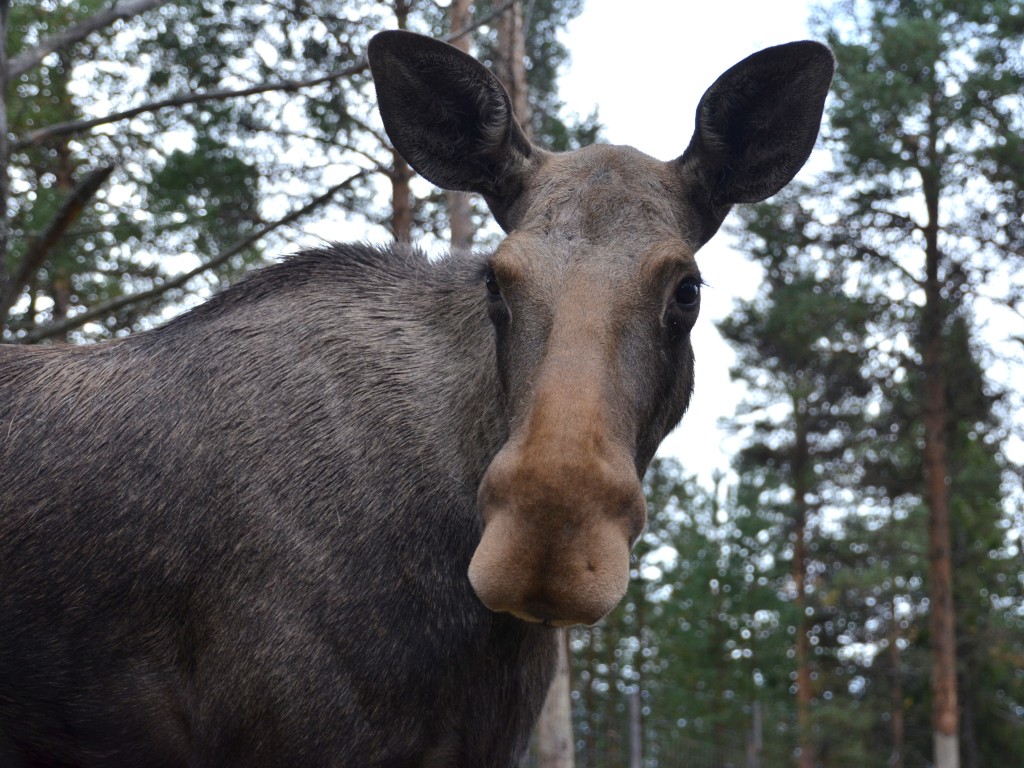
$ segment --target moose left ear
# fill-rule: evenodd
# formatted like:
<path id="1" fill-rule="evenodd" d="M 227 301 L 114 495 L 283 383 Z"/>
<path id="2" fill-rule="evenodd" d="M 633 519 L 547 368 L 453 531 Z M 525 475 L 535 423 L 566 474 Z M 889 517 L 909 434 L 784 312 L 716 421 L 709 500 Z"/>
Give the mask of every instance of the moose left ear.
<path id="1" fill-rule="evenodd" d="M 511 101 L 500 81 L 475 59 L 448 44 L 409 32 L 395 30 L 378 33 L 370 40 L 368 55 L 385 129 L 396 150 L 422 176 L 443 189 L 478 192 L 484 196 L 499 223 L 507 230 L 515 226 L 514 218 L 508 213 L 518 198 L 534 165 L 536 152 L 513 116 Z"/>
<path id="2" fill-rule="evenodd" d="M 828 47 L 810 40 L 770 47 L 750 56 L 723 73 L 703 96 L 697 108 L 695 132 L 686 151 L 674 163 L 687 188 L 692 190 L 692 201 L 704 215 L 702 241 L 714 234 L 732 204 L 758 202 L 777 192 L 791 180 L 807 160 L 819 131 L 824 102 L 834 73 L 835 61 Z"/>

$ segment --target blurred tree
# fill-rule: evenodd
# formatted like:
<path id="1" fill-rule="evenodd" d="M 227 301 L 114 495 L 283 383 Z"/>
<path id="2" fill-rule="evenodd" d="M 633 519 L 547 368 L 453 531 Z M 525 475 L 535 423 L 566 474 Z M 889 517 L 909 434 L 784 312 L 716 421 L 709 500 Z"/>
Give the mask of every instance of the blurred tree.
<path id="1" fill-rule="evenodd" d="M 839 65 L 828 133 L 836 169 L 818 188 L 820 195 L 833 198 L 834 220 L 829 237 L 839 260 L 862 263 L 871 277 L 902 285 L 908 301 L 921 302 L 921 312 L 915 315 L 918 356 L 914 372 L 922 381 L 923 460 L 929 527 L 930 642 L 933 651 L 934 761 L 939 768 L 959 765 L 959 728 L 950 497 L 951 468 L 946 439 L 951 417 L 944 361 L 949 341 L 949 306 L 968 302 L 981 285 L 996 291 L 1007 285 L 997 300 L 1019 313 L 1022 305 L 1021 283 L 997 279 L 1021 268 L 1024 222 L 1024 6 L 1012 0 L 947 3 L 940 0 L 875 0 L 865 4 L 842 3 L 817 19 L 816 28 L 832 43 Z"/>
<path id="2" fill-rule="evenodd" d="M 1019 554 L 1005 536 L 1015 523 L 1007 506 L 1008 474 L 1003 449 L 1008 429 L 995 408 L 1005 394 L 992 391 L 979 360 L 982 351 L 972 339 L 971 324 L 964 307 L 948 310 L 944 364 L 949 415 L 944 441 L 949 463 L 949 493 L 952 530 L 951 564 L 955 574 L 954 603 L 958 627 L 957 664 L 962 762 L 971 768 L 991 764 L 997 755 L 1024 750 L 1024 681 L 1006 667 L 1024 660 L 1024 576 L 1019 567 Z M 897 521 L 898 539 L 903 541 L 903 565 L 897 572 L 912 573 L 918 554 L 923 560 L 928 548 L 913 531 L 914 521 L 925 516 L 918 502 L 924 496 L 925 474 L 919 451 L 923 430 L 922 379 L 906 376 L 892 385 L 880 419 L 891 426 L 866 460 L 865 482 L 882 502 L 910 514 L 903 522 Z M 903 613 L 898 627 L 890 616 L 886 622 L 899 635 L 898 640 L 913 639 L 915 645 L 929 642 L 930 628 L 923 621 L 926 594 L 913 599 L 904 594 L 902 606 L 923 606 Z M 927 741 L 908 738 L 908 748 L 927 751 Z M 923 703 L 932 696 L 923 688 L 912 698 Z M 900 560 L 893 548 L 894 558 L 885 560 L 888 569 Z M 924 722 L 921 713 L 906 712 L 918 722 Z M 879 553 L 878 538 L 877 534 L 872 549 Z M 879 642 L 878 636 L 865 638 L 865 642 Z"/>
<path id="3" fill-rule="evenodd" d="M 1023 283 L 1016 278 L 1024 263 L 1024 71 L 1024 6 L 1011 0 L 948 3 L 941 0 L 871 0 L 867 2 L 837 2 L 817 12 L 811 30 L 831 43 L 839 65 L 824 135 L 833 167 L 805 189 L 790 187 L 774 200 L 777 212 L 797 205 L 813 219 L 804 229 L 806 253 L 828 260 L 838 274 L 834 284 L 847 293 L 887 304 L 864 348 L 865 363 L 880 383 L 876 406 L 908 378 L 916 381 L 918 443 L 887 441 L 884 430 L 877 431 L 882 446 L 916 454 L 926 482 L 915 488 L 926 500 L 928 528 L 928 640 L 932 650 L 933 758 L 938 768 L 951 768 L 959 763 L 957 672 L 953 573 L 955 542 L 951 534 L 953 463 L 947 432 L 958 423 L 948 385 L 954 314 L 967 322 L 977 301 L 987 301 L 987 311 L 1018 318 L 1024 315 Z"/>
<path id="4" fill-rule="evenodd" d="M 0 317 L 8 342 L 60 337 L 77 328 L 76 338 L 100 338 L 137 328 L 144 317 L 220 286 L 260 259 L 263 239 L 295 222 L 347 191 L 351 203 L 367 180 L 369 163 L 354 164 L 345 118 L 353 86 L 344 75 L 360 76 L 353 50 L 382 14 L 359 16 L 359 25 L 323 7 L 324 25 L 309 3 L 296 12 L 262 3 L 123 3 L 112 8 L 136 7 L 138 14 L 111 25 L 110 2 L 14 2 L 11 14 L 11 61 L 33 61 L 11 84 L 7 101 L 13 142 L 9 159 L 11 240 Z M 75 201 L 75 217 L 54 216 Z M 96 30 L 85 37 L 65 34 L 82 27 Z M 47 47 L 47 34 L 64 42 Z M 321 85 L 298 83 L 328 77 Z"/>
<path id="5" fill-rule="evenodd" d="M 139 0 L 113 4 L 108 0 L 12 0 L 8 24 L 11 79 L 6 101 L 10 150 L 0 162 L 9 172 L 8 218 L 0 230 L 0 330 L 4 341 L 30 342 L 50 338 L 96 339 L 127 333 L 206 296 L 264 258 L 304 243 L 302 231 L 314 219 L 347 221 L 404 239 L 438 243 L 449 229 L 440 193 L 419 181 L 391 148 L 379 127 L 363 51 L 372 32 L 394 26 L 443 37 L 464 32 L 449 29 L 446 6 L 413 0 L 281 3 L 225 0 L 197 3 Z M 555 56 L 529 78 L 532 98 L 545 105 L 558 104 L 554 73 L 567 54 L 546 39 L 580 9 L 578 0 L 531 3 L 532 15 L 524 27 L 527 56 L 539 60 L 550 50 Z M 492 46 L 506 2 L 478 9 L 465 32 Z M 570 136 L 593 136 L 593 120 L 577 129 L 551 115 L 537 141 L 566 145 Z M 478 228 L 487 215 L 478 201 L 471 223 Z"/>
<path id="6" fill-rule="evenodd" d="M 767 203 L 744 210 L 742 247 L 764 266 L 765 278 L 757 298 L 740 306 L 718 327 L 738 356 L 731 374 L 746 383 L 749 394 L 732 424 L 749 433 L 749 442 L 735 462 L 741 476 L 762 475 L 762 505 L 774 507 L 790 520 L 786 538 L 791 542 L 789 592 L 796 618 L 794 644 L 799 767 L 810 768 L 816 764 L 821 730 L 816 737 L 812 723 L 812 705 L 815 695 L 812 643 L 819 639 L 812 632 L 815 608 L 811 605 L 820 571 L 811 556 L 823 515 L 848 509 L 851 499 L 843 495 L 857 480 L 857 444 L 864 439 L 866 406 L 873 389 L 864 369 L 864 351 L 875 304 L 847 296 L 843 290 L 844 272 L 842 265 L 818 259 L 808 247 L 814 221 L 795 193 L 783 204 Z"/>
<path id="7" fill-rule="evenodd" d="M 787 607 L 775 577 L 779 563 L 772 542 L 781 538 L 774 522 L 766 522 L 756 510 L 740 503 L 735 492 L 719 484 L 709 490 L 685 475 L 675 460 L 656 459 L 645 478 L 650 522 L 637 546 L 628 593 L 618 608 L 597 626 L 573 631 L 574 708 L 581 763 L 588 766 L 625 765 L 632 752 L 644 766 L 725 765 L 762 757 L 765 765 L 782 764 L 792 752 L 786 651 L 789 636 L 781 619 Z M 631 733 L 630 722 L 639 725 L 639 744 Z M 631 702 L 639 704 L 637 715 L 631 715 Z"/>

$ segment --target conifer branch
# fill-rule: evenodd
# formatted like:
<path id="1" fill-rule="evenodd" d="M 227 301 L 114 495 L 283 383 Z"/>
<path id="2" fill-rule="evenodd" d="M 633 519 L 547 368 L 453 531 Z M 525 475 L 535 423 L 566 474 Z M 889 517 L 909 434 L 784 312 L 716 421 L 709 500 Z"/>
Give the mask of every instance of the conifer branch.
<path id="1" fill-rule="evenodd" d="M 152 288 L 108 301 L 59 322 L 34 329 L 14 341 L 29 344 L 64 334 L 85 324 L 131 305 L 149 304 L 171 290 L 182 287 L 193 278 L 220 266 L 233 257 L 243 252 L 270 233 L 297 220 L 322 206 L 343 189 L 368 174 L 368 170 L 361 170 L 282 218 L 261 227 L 194 269 L 172 278 Z"/>
<path id="2" fill-rule="evenodd" d="M 16 274 L 9 284 L 7 295 L 0 303 L 0 317 L 6 316 L 14 299 L 32 279 L 33 275 L 40 269 L 47 256 L 72 224 L 78 219 L 87 204 L 114 170 L 114 166 L 104 166 L 90 172 L 66 197 L 55 214 L 41 234 L 31 240 Z"/>
<path id="3" fill-rule="evenodd" d="M 130 18 L 165 4 L 169 0 L 125 0 L 125 2 L 116 2 L 109 8 L 96 14 L 73 26 L 41 41 L 37 46 L 8 60 L 8 77 L 12 81 L 39 65 L 46 56 L 82 40 L 94 32 L 104 28 L 118 20 Z"/>
<path id="4" fill-rule="evenodd" d="M 13 145 L 17 148 L 40 145 L 52 139 L 77 134 L 99 126 L 123 121 L 144 114 L 171 108 L 214 101 L 223 101 L 271 92 L 296 92 L 329 82 L 358 75 L 369 67 L 368 60 L 364 54 L 344 67 L 328 74 L 304 80 L 281 80 L 240 89 L 217 89 L 209 91 L 181 94 L 96 118 L 67 122 L 41 128 L 16 141 Z M 443 38 L 447 42 L 459 38 L 488 23 L 506 11 L 513 4 L 510 0 L 485 17 L 475 21 L 470 25 Z M 152 4 L 157 0 L 147 0 Z"/>

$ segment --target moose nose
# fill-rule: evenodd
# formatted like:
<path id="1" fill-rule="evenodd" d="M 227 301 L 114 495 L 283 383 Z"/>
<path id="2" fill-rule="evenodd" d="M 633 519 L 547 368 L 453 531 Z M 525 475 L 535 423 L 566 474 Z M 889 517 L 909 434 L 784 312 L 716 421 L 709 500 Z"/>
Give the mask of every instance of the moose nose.
<path id="1" fill-rule="evenodd" d="M 630 549 L 645 521 L 646 504 L 632 462 L 624 457 L 617 460 L 602 455 L 581 460 L 570 455 L 520 449 L 509 444 L 493 459 L 479 490 L 479 505 L 485 528 L 469 567 L 469 580 L 482 602 L 493 611 L 507 612 L 525 620 L 560 626 L 595 623 L 616 606 L 628 586 Z"/>

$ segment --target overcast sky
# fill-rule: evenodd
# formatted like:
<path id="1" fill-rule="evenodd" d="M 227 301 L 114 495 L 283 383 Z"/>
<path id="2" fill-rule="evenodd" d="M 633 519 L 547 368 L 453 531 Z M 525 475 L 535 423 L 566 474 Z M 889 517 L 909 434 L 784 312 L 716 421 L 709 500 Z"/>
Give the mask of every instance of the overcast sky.
<path id="1" fill-rule="evenodd" d="M 585 0 L 582 13 L 562 37 L 573 59 L 559 81 L 559 92 L 569 111 L 587 115 L 597 106 L 607 142 L 629 144 L 659 159 L 670 160 L 683 152 L 692 134 L 695 106 L 706 88 L 725 70 L 750 54 L 765 47 L 808 37 L 809 4 L 803 0 L 726 0 L 716 3 L 693 3 L 676 0 Z M 713 325 L 730 312 L 736 298 L 752 298 L 759 282 L 760 269 L 730 247 L 728 235 L 721 232 L 698 253 L 699 268 L 709 285 L 703 292 L 701 314 L 692 336 L 697 360 L 695 395 L 681 426 L 664 442 L 661 453 L 678 456 L 688 472 L 696 472 L 706 481 L 715 469 L 726 470 L 741 441 L 729 437 L 716 426 L 720 417 L 733 415 L 744 390 L 730 381 L 728 371 L 734 356 Z"/>

